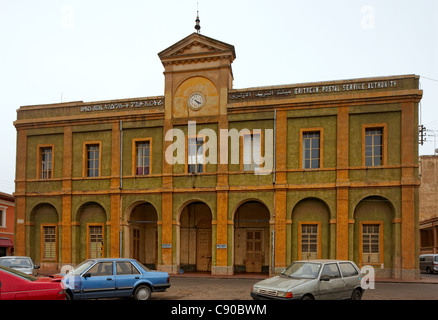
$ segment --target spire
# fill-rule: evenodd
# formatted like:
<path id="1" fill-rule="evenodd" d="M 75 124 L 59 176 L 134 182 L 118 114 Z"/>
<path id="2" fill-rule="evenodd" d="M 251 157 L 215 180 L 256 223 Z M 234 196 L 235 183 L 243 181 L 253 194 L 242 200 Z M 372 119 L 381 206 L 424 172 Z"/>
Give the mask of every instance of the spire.
<path id="1" fill-rule="evenodd" d="M 197 16 L 195 21 L 196 23 L 195 28 L 198 34 L 200 33 L 200 28 L 201 30 L 199 15 L 199 9 L 197 12 Z"/>

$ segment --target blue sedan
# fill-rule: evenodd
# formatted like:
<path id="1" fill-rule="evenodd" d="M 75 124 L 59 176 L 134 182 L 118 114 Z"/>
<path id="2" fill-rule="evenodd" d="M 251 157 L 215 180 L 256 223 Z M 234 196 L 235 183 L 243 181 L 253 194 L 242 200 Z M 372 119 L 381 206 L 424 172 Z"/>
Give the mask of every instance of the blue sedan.
<path id="1" fill-rule="evenodd" d="M 132 297 L 137 300 L 147 300 L 151 298 L 152 292 L 161 292 L 170 287 L 169 274 L 165 272 L 152 271 L 134 259 L 115 259 L 103 258 L 85 260 L 64 276 L 63 280 L 66 290 L 67 298 L 75 300 L 124 297 Z"/>

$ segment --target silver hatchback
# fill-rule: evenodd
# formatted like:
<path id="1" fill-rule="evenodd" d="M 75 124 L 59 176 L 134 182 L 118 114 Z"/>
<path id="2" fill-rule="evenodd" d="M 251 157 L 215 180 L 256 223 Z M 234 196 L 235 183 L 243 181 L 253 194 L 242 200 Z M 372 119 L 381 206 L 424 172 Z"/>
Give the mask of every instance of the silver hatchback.
<path id="1" fill-rule="evenodd" d="M 295 299 L 312 300 L 316 299 L 325 300 L 351 299 L 356 300 L 360 300 L 365 290 L 361 286 L 361 274 L 359 269 L 354 262 L 350 261 L 334 260 L 309 260 L 307 261 L 297 261 L 288 266 L 280 275 L 261 281 L 255 284 L 251 290 L 251 295 L 253 299 L 273 299 L 288 300 Z"/>
<path id="2" fill-rule="evenodd" d="M 0 257 L 0 265 L 15 269 L 29 275 L 36 275 L 36 269 L 40 269 L 40 266 L 35 265 L 30 257 L 18 256 L 2 256 L 4 257 Z"/>

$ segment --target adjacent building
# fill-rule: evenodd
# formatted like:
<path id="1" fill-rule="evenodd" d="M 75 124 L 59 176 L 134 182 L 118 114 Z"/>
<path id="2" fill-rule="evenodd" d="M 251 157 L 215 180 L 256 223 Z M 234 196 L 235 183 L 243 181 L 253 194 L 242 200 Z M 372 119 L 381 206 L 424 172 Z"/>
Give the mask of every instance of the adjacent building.
<path id="1" fill-rule="evenodd" d="M 15 201 L 12 195 L 6 193 L 0 192 L 0 256 L 6 256 L 14 254 L 14 237 L 15 215 Z"/>
<path id="2" fill-rule="evenodd" d="M 76 264 L 89 257 L 133 257 L 147 265 L 173 273 L 196 271 L 230 275 L 242 272 L 278 272 L 293 261 L 301 259 L 328 258 L 350 259 L 361 265 L 373 265 L 380 277 L 413 278 L 418 277 L 418 191 L 420 182 L 418 172 L 418 105 L 422 96 L 418 76 L 408 75 L 237 89 L 233 88 L 232 64 L 236 56 L 234 46 L 195 32 L 158 54 L 164 68 L 164 94 L 160 96 L 95 102 L 76 102 L 19 107 L 17 113 L 16 220 L 16 254 L 30 256 L 45 269 L 56 269 L 65 264 Z"/>
<path id="3" fill-rule="evenodd" d="M 438 205 L 437 201 L 438 189 L 438 156 L 435 155 L 420 156 L 420 178 L 421 182 L 420 191 L 419 225 L 420 231 L 420 254 L 438 253 Z"/>

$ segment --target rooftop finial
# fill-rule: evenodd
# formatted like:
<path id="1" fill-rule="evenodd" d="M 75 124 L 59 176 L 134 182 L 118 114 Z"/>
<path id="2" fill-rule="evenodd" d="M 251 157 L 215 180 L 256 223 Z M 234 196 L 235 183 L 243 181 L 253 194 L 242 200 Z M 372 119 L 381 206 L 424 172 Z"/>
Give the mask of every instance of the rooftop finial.
<path id="1" fill-rule="evenodd" d="M 195 22 L 196 22 L 195 29 L 196 29 L 198 34 L 200 33 L 201 25 L 200 27 L 199 11 L 199 2 L 198 5 L 197 16 Z"/>

